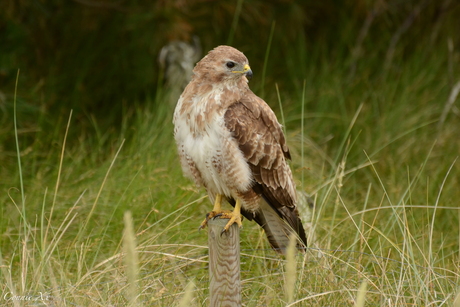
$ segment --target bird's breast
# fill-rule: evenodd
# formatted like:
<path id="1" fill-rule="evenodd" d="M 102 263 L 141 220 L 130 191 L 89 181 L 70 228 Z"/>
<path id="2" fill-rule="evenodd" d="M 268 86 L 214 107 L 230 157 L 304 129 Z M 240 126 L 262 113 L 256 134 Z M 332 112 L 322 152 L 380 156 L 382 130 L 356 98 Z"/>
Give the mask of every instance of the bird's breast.
<path id="1" fill-rule="evenodd" d="M 229 161 L 226 158 L 228 150 L 224 145 L 228 142 L 229 132 L 220 124 L 221 118 L 215 118 L 210 122 L 205 124 L 205 128 L 194 134 L 188 134 L 184 143 L 184 150 L 194 162 L 201 174 L 203 180 L 207 188 L 215 191 L 213 192 L 229 195 L 231 194 L 225 175 Z"/>
<path id="2" fill-rule="evenodd" d="M 218 89 L 209 93 L 188 98 L 182 96 L 176 109 L 174 120 L 176 142 L 182 147 L 184 152 L 194 163 L 200 174 L 207 189 L 230 197 L 235 195 L 235 191 L 245 191 L 251 186 L 252 176 L 248 164 L 231 133 L 226 126 L 224 117 L 228 101 L 222 91 Z"/>

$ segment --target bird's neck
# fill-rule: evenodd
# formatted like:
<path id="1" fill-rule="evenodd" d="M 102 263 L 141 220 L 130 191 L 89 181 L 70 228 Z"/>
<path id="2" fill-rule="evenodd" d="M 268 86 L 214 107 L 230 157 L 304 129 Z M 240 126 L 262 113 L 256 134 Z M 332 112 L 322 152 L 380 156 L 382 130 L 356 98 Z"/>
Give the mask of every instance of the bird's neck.
<path id="1" fill-rule="evenodd" d="M 186 121 L 192 133 L 199 135 L 205 133 L 210 126 L 210 123 L 215 122 L 217 117 L 222 117 L 229 106 L 239 101 L 246 91 L 249 90 L 247 82 L 243 88 L 234 82 L 222 82 L 215 84 L 200 84 L 197 89 L 187 89 L 181 98 L 182 99 L 180 107 L 178 111 Z M 196 95 L 187 95 L 188 90 Z"/>

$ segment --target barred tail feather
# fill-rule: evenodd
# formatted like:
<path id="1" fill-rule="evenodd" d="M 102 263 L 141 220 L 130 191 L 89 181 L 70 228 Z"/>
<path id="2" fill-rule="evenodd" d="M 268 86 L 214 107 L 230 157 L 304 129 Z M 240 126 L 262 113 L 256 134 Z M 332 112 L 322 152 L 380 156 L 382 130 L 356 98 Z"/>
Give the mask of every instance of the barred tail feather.
<path id="1" fill-rule="evenodd" d="M 275 211 L 264 199 L 260 203 L 260 212 L 253 218 L 265 231 L 268 240 L 273 249 L 284 255 L 289 244 L 290 234 L 295 233 L 298 239 L 297 248 L 302 251 L 305 251 L 307 244 L 305 231 L 300 220 L 295 211 L 285 207 L 288 210 L 282 210 L 285 212 L 280 212 L 282 216 Z"/>
<path id="2" fill-rule="evenodd" d="M 260 208 L 256 213 L 246 211 L 243 207 L 241 213 L 248 220 L 257 222 L 264 230 L 271 247 L 276 251 L 284 255 L 289 244 L 290 236 L 293 232 L 297 238 L 297 249 L 303 252 L 306 250 L 307 243 L 306 234 L 300 219 L 295 208 L 282 207 L 282 210 L 275 210 L 263 197 L 260 201 Z M 228 201 L 232 206 L 235 206 L 235 200 L 230 198 Z"/>

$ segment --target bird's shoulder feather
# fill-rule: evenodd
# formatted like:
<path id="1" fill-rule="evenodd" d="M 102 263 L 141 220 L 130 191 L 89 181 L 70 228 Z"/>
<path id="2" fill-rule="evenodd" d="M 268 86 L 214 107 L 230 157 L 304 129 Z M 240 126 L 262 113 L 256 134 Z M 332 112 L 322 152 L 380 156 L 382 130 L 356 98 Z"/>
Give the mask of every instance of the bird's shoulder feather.
<path id="1" fill-rule="evenodd" d="M 278 122 L 276 116 L 269 106 L 260 98 L 251 92 L 240 100 L 229 106 L 224 116 L 225 124 L 232 134 L 251 169 L 255 183 L 254 187 L 274 207 L 279 208 L 284 206 L 293 207 L 296 201 L 295 184 L 292 177 L 292 174 L 286 160 L 290 158 L 290 154 L 282 128 Z"/>

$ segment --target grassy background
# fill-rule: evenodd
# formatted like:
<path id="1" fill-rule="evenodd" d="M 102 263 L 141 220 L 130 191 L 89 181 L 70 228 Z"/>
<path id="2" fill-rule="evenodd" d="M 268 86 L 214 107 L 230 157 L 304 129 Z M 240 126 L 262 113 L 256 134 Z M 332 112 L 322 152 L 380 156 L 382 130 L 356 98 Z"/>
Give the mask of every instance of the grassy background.
<path id="1" fill-rule="evenodd" d="M 243 296 L 245 306 L 377 306 L 460 306 L 458 296 L 460 253 L 459 169 L 459 110 L 454 104 L 443 123 L 441 114 L 460 76 L 459 5 L 452 1 L 356 1 L 353 5 L 332 0 L 319 5 L 309 1 L 271 1 L 234 1 L 223 5 L 212 2 L 109 3 L 75 2 L 62 7 L 57 1 L 20 1 L 3 3 L 0 42 L 0 189 L 0 282 L 2 303 L 21 307 L 25 303 L 6 299 L 16 295 L 38 298 L 30 306 L 53 302 L 58 306 L 101 306 L 150 305 L 207 306 L 207 234 L 196 229 L 210 206 L 204 192 L 182 177 L 172 137 L 172 110 L 156 59 L 161 46 L 173 39 L 189 40 L 193 34 L 200 37 L 204 52 L 222 43 L 230 43 L 247 54 L 255 74 L 249 86 L 269 103 L 284 123 L 293 158 L 292 166 L 299 189 L 311 194 L 316 204 L 315 209 L 301 208 L 303 218 L 309 229 L 310 250 L 295 258 L 296 276 L 285 274 L 287 261 L 270 250 L 261 229 L 246 221 L 241 232 Z M 39 300 L 40 292 L 50 297 Z"/>

